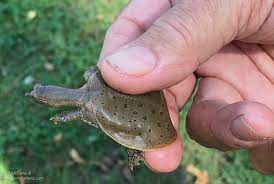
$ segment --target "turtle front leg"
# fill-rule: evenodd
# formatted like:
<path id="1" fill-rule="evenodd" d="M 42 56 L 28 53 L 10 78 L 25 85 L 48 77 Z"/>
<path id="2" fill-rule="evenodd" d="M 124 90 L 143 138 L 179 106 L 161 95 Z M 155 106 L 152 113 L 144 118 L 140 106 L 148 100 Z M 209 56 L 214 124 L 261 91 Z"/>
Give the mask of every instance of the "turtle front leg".
<path id="1" fill-rule="evenodd" d="M 49 119 L 55 123 L 60 122 L 66 122 L 74 120 L 81 120 L 83 116 L 83 114 L 81 110 L 76 110 L 78 111 L 73 111 L 63 112 L 54 116 L 55 117 L 53 117 Z"/>
<path id="2" fill-rule="evenodd" d="M 132 149 L 128 149 L 128 163 L 131 170 L 133 171 L 134 167 L 140 165 L 139 161 L 144 161 L 144 152 L 142 151 Z"/>
<path id="3" fill-rule="evenodd" d="M 85 112 L 86 111 L 80 110 L 76 110 L 78 111 L 73 111 L 63 112 L 54 116 L 55 117 L 53 117 L 49 119 L 55 123 L 60 122 L 66 122 L 76 120 L 80 120 L 93 126 L 97 128 L 99 127 L 96 121 L 96 119 L 88 117 L 87 116 Z"/>

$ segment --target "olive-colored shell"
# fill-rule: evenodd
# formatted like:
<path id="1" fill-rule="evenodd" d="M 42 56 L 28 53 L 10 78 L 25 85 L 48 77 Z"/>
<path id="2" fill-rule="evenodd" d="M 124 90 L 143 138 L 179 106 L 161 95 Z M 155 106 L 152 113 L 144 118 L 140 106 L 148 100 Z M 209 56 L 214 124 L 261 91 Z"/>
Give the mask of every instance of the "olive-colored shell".
<path id="1" fill-rule="evenodd" d="M 119 143 L 129 148 L 145 151 L 147 150 L 151 150 L 165 146 L 175 141 L 177 135 L 172 123 L 167 109 L 167 105 L 162 91 L 148 93 L 141 95 L 130 95 L 121 93 L 109 87 L 107 83 L 103 80 L 99 70 L 94 70 L 94 74 L 89 77 L 87 86 L 92 93 L 89 101 L 85 106 L 88 110 L 92 110 L 96 116 L 99 125 L 105 133 Z"/>

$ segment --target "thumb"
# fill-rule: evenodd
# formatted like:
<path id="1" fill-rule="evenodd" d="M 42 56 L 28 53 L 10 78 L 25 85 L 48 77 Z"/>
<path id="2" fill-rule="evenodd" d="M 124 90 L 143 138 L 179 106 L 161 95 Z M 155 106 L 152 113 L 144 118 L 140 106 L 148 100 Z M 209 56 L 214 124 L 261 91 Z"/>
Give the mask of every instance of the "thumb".
<path id="1" fill-rule="evenodd" d="M 137 39 L 119 50 L 103 59 L 100 66 L 103 77 L 111 86 L 123 92 L 134 94 L 163 89 L 174 85 L 182 81 L 189 75 L 196 70 L 197 67 L 215 53 L 223 46 L 233 40 L 236 36 L 240 39 L 256 31 L 266 18 L 271 6 L 266 3 L 262 3 L 258 5 L 257 1 L 229 1 L 225 0 L 219 1 L 203 1 L 197 0 L 191 1 L 177 0 L 169 10 L 154 22 L 154 24 L 142 35 Z M 247 26 L 250 21 L 250 16 L 261 17 L 255 20 Z M 242 6 L 243 2 L 246 5 Z"/>

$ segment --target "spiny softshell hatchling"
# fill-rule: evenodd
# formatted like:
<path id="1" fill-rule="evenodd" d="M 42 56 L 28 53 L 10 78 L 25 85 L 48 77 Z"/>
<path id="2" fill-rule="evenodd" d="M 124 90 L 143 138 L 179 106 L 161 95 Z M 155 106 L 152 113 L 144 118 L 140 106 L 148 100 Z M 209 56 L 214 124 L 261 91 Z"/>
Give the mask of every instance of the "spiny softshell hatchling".
<path id="1" fill-rule="evenodd" d="M 61 113 L 51 118 L 54 122 L 65 122 L 73 120 L 80 120 L 101 129 L 110 137 L 122 145 L 128 148 L 128 159 L 130 168 L 133 169 L 134 166 L 139 165 L 139 161 L 143 159 L 143 151 L 151 151 L 155 149 L 163 147 L 175 141 L 176 137 L 176 132 L 173 126 L 169 115 L 165 98 L 162 91 L 152 92 L 139 95 L 130 95 L 119 92 L 110 87 L 103 79 L 97 66 L 84 73 L 84 76 L 87 82 L 84 86 L 78 89 L 68 89 L 56 86 L 36 84 L 33 91 L 30 93 L 26 93 L 26 96 L 30 97 L 36 101 L 52 107 L 71 106 L 75 106 L 79 108 L 74 111 Z"/>

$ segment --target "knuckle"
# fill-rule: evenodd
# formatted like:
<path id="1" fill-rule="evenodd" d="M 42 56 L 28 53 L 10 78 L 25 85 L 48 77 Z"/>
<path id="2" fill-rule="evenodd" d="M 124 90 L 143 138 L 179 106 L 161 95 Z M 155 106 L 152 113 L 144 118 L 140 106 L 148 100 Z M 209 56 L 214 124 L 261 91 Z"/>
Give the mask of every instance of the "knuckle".
<path id="1" fill-rule="evenodd" d="M 185 17 L 182 15 L 183 11 L 179 10 L 179 6 L 175 6 L 174 8 L 170 10 L 168 15 L 167 16 L 163 16 L 160 20 L 155 22 L 154 25 L 156 27 L 155 31 L 158 31 L 160 36 L 167 42 L 175 48 L 180 49 L 185 47 L 189 48 L 192 44 L 192 40 L 193 34 L 192 36 L 190 29 L 192 27 L 196 27 L 191 25 L 191 24 L 196 21 L 186 21 L 182 18 Z M 189 20 L 194 20 L 195 18 L 193 17 L 191 18 L 192 15 L 189 12 L 188 17 Z M 185 9 L 184 12 L 187 12 Z"/>
<path id="2" fill-rule="evenodd" d="M 139 30 L 141 32 L 145 32 L 147 28 L 144 23 L 142 23 L 135 18 L 127 16 L 122 16 L 118 19 L 124 23 L 130 24 L 133 26 L 131 27 L 136 27 L 138 31 Z"/>

